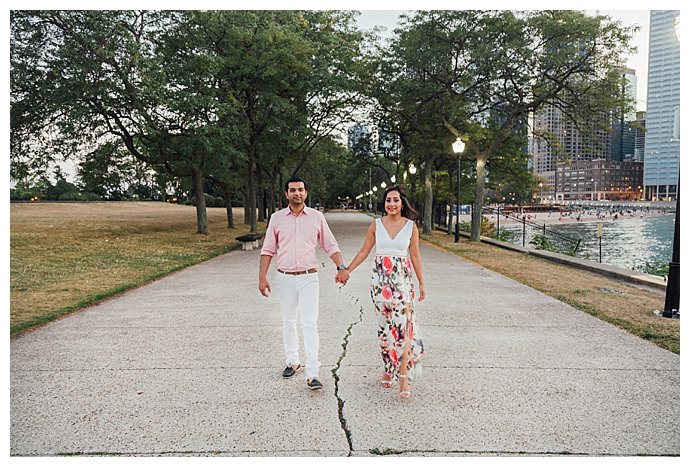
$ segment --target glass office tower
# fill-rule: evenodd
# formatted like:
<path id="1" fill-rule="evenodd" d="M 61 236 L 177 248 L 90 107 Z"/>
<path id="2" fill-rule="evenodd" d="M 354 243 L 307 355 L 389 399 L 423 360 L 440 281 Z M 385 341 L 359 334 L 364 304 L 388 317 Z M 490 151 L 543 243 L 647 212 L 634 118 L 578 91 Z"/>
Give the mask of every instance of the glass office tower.
<path id="1" fill-rule="evenodd" d="M 645 199 L 670 201 L 676 199 L 680 159 L 680 137 L 678 130 L 680 99 L 680 44 L 676 32 L 676 24 L 679 19 L 680 10 L 652 10 L 650 18 L 648 76 L 647 107 L 646 123 L 647 133 L 645 139 L 644 162 L 644 179 Z"/>

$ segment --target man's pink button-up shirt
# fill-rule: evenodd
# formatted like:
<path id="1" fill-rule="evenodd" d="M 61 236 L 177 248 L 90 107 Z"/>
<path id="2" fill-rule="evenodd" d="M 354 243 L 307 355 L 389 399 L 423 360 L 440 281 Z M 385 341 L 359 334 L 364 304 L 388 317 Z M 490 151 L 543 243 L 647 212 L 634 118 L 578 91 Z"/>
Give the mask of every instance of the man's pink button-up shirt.
<path id="1" fill-rule="evenodd" d="M 317 267 L 316 246 L 320 244 L 329 257 L 340 250 L 323 214 L 319 211 L 305 206 L 302 212 L 298 215 L 294 215 L 289 207 L 276 212 L 271 216 L 261 251 L 261 255 L 274 257 L 277 268 L 287 272 L 301 271 Z"/>

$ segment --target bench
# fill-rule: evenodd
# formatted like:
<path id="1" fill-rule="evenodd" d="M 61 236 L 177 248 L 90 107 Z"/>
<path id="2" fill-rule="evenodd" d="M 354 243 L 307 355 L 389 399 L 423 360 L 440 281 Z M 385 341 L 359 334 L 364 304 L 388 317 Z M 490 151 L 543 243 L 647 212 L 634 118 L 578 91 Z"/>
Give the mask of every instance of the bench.
<path id="1" fill-rule="evenodd" d="M 259 241 L 262 237 L 262 235 L 254 233 L 247 234 L 236 237 L 236 240 L 241 242 L 244 251 L 250 251 L 254 249 L 259 247 Z"/>

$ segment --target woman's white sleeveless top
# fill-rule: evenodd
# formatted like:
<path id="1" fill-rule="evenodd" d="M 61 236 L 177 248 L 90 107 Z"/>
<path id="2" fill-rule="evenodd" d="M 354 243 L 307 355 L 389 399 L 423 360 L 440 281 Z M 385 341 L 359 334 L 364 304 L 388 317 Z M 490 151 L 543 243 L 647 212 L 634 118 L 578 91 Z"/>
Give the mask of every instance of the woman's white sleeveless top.
<path id="1" fill-rule="evenodd" d="M 376 254 L 383 256 L 392 256 L 407 257 L 411 238 L 413 230 L 413 221 L 408 219 L 405 225 L 392 240 L 382 223 L 381 217 L 376 220 Z"/>

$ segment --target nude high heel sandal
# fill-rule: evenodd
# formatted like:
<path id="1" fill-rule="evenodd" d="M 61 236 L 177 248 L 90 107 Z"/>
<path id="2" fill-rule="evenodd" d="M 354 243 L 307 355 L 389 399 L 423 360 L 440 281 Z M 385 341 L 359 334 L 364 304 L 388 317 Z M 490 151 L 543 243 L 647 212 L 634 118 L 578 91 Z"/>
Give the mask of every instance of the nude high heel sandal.
<path id="1" fill-rule="evenodd" d="M 401 399 L 409 399 L 411 395 L 411 391 L 408 389 L 408 390 L 402 391 L 400 391 L 400 395 Z M 405 375 L 400 375 L 399 377 L 400 379 L 405 378 L 407 381 L 408 377 L 409 376 Z M 408 383 L 408 388 L 409 388 L 409 381 Z"/>
<path id="2" fill-rule="evenodd" d="M 392 373 L 384 373 L 383 377 L 381 381 L 381 384 L 383 387 L 388 389 L 392 387 L 393 383 L 393 377 Z M 390 379 L 385 379 L 386 377 L 390 377 Z"/>

